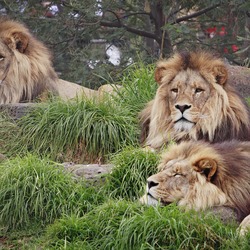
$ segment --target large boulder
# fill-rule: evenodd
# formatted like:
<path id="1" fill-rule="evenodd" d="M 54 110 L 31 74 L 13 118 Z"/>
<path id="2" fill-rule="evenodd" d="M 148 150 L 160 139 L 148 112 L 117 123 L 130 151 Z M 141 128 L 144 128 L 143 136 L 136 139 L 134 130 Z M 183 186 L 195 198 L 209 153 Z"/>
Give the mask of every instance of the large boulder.
<path id="1" fill-rule="evenodd" d="M 239 92 L 243 97 L 250 97 L 250 68 L 237 66 L 230 66 L 228 67 L 229 77 L 229 83 L 231 83 Z"/>

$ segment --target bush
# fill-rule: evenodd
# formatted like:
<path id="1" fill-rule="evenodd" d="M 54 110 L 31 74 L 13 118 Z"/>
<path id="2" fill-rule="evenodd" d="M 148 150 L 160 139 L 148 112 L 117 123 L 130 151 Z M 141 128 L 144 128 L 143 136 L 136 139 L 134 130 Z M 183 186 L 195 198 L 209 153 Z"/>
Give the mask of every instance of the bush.
<path id="1" fill-rule="evenodd" d="M 15 229 L 27 227 L 31 224 L 38 223 L 42 225 L 53 222 L 55 218 L 59 217 L 63 214 L 69 214 L 73 213 L 82 215 L 94 205 L 102 201 L 103 197 L 98 195 L 94 187 L 87 187 L 82 183 L 78 183 L 73 180 L 71 175 L 65 173 L 63 167 L 59 166 L 45 158 L 44 160 L 32 155 L 28 155 L 22 159 L 20 157 L 1 163 L 0 168 L 0 224 L 7 229 Z"/>

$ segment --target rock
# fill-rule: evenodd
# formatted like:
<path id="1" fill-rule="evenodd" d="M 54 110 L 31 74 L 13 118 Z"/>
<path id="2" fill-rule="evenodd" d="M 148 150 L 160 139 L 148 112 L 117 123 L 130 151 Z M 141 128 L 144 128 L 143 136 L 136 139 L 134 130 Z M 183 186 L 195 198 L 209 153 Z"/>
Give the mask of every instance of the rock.
<path id="1" fill-rule="evenodd" d="M 23 116 L 27 114 L 27 113 L 35 108 L 40 104 L 36 103 L 17 103 L 15 104 L 0 104 L 0 112 L 2 111 L 7 112 L 9 116 L 10 116 L 14 119 L 19 119 Z"/>
<path id="2" fill-rule="evenodd" d="M 76 177 L 84 177 L 84 178 L 89 180 L 93 179 L 97 179 L 101 177 L 103 174 L 107 174 L 111 172 L 112 170 L 113 165 L 111 164 L 105 164 L 101 165 L 97 164 L 76 164 L 69 162 L 65 162 L 67 163 L 63 163 L 65 170 L 71 173 Z"/>
<path id="3" fill-rule="evenodd" d="M 250 97 L 250 68 L 237 66 L 229 66 L 228 69 L 228 78 L 229 76 L 228 82 L 234 86 L 243 97 Z"/>

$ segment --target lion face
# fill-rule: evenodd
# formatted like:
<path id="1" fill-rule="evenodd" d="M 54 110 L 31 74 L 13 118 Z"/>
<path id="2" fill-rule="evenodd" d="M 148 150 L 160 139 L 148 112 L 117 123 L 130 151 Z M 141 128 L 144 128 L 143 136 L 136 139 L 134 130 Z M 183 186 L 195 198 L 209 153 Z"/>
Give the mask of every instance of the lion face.
<path id="1" fill-rule="evenodd" d="M 159 203 L 159 202 L 164 205 L 179 201 L 185 197 L 192 183 L 193 178 L 191 168 L 187 161 L 183 160 L 170 161 L 166 164 L 160 172 L 154 175 L 150 176 L 147 180 L 147 192 L 144 203 L 146 203 L 149 205 L 155 205 Z"/>
<path id="2" fill-rule="evenodd" d="M 168 86 L 162 86 L 162 88 L 167 88 L 168 96 L 164 99 L 168 101 L 170 112 L 171 119 L 175 130 L 178 131 L 185 131 L 189 132 L 193 126 L 195 126 L 200 119 L 204 119 L 205 116 L 202 112 L 205 105 L 209 97 L 211 92 L 210 87 L 205 80 L 201 75 L 197 74 L 191 70 L 183 71 L 178 73 Z"/>

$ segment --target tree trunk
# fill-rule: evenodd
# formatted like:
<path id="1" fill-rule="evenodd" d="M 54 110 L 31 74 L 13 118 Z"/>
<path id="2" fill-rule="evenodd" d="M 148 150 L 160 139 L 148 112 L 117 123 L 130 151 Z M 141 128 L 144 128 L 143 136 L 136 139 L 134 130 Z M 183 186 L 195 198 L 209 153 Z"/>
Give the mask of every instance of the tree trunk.
<path id="1" fill-rule="evenodd" d="M 157 1 L 153 1 L 150 6 L 151 11 L 150 15 L 155 25 L 155 29 L 156 41 L 158 43 L 160 50 L 160 55 L 161 53 L 162 57 L 165 57 L 171 54 L 173 51 L 171 40 L 167 30 L 163 30 L 162 27 L 163 27 L 167 24 L 165 22 L 166 18 L 163 12 L 163 1 L 159 0 Z"/>

